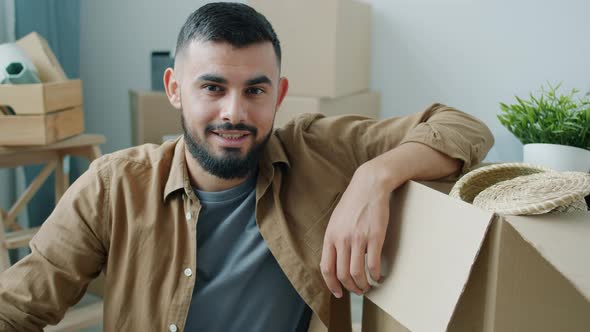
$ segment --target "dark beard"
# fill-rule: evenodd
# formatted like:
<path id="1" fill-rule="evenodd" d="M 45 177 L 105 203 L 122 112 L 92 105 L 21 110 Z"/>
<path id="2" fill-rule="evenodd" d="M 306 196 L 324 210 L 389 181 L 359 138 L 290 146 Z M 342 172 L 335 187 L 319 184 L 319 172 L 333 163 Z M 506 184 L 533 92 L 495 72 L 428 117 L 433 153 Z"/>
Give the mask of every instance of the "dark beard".
<path id="1" fill-rule="evenodd" d="M 190 153 L 206 171 L 215 176 L 225 180 L 240 178 L 244 178 L 256 170 L 259 160 L 272 132 L 272 129 L 261 142 L 254 145 L 243 158 L 239 156 L 240 150 L 236 148 L 225 148 L 226 156 L 216 157 L 209 151 L 207 142 L 197 142 L 188 131 L 185 124 L 184 116 L 181 113 L 181 123 L 184 135 L 185 143 Z M 228 130 L 246 130 L 251 132 L 255 137 L 257 132 L 256 128 L 242 124 L 234 125 L 225 122 L 223 125 L 217 126 L 208 125 L 205 130 L 205 136 L 209 131 L 217 129 Z"/>

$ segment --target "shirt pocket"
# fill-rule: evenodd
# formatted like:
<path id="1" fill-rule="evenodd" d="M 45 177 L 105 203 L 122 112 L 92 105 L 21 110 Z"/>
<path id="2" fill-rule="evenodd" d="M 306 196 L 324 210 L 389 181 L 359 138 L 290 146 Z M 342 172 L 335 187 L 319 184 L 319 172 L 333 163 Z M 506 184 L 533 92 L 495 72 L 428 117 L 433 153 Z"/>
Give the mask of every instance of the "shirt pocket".
<path id="1" fill-rule="evenodd" d="M 323 242 L 326 229 L 331 216 L 343 193 L 339 192 L 335 196 L 331 201 L 327 208 L 321 212 L 319 217 L 314 221 L 311 224 L 310 228 L 306 231 L 304 236 L 304 240 L 308 247 L 310 247 L 313 251 L 315 253 L 319 252 L 323 246 Z"/>

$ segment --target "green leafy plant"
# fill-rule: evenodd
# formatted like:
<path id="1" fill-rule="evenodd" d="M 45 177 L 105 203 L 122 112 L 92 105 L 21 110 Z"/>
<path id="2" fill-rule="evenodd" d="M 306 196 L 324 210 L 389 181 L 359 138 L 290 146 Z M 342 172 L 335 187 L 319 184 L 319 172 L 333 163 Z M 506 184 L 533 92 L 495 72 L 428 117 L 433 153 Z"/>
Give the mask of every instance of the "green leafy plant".
<path id="1" fill-rule="evenodd" d="M 500 102 L 502 112 L 498 117 L 499 121 L 524 144 L 535 143 L 543 143 L 567 145 L 590 150 L 590 92 L 577 98 L 579 90 L 574 89 L 568 94 L 558 94 L 561 83 L 556 86 L 549 84 L 546 90 L 542 85 L 540 97 L 535 97 L 531 92 L 529 100 L 524 100 L 516 96 L 517 104 L 508 105 Z"/>

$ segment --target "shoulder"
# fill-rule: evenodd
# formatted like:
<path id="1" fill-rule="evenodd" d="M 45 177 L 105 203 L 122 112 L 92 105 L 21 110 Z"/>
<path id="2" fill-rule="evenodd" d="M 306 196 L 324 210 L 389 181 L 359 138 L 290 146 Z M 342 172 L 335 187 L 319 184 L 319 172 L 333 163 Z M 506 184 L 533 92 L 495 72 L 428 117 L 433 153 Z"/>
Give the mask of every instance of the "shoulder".
<path id="1" fill-rule="evenodd" d="M 309 139 L 331 139 L 339 137 L 344 137 L 351 138 L 353 134 L 373 123 L 377 122 L 377 120 L 359 115 L 349 115 L 329 116 L 319 113 L 304 113 L 297 116 L 283 126 L 276 129 L 276 135 L 283 140 L 298 139 L 304 138 Z"/>
<path id="2" fill-rule="evenodd" d="M 310 169 L 311 165 L 315 165 L 321 169 L 344 173 L 348 175 L 352 174 L 364 159 L 364 153 L 358 144 L 366 130 L 376 120 L 356 115 L 328 116 L 317 114 L 303 114 L 293 119 L 282 127 L 277 129 L 275 133 L 282 145 L 292 165 L 301 165 L 306 172 Z M 333 170 L 334 166 L 339 170 Z"/>
<path id="3" fill-rule="evenodd" d="M 170 167 L 171 162 L 174 152 L 178 140 L 164 142 L 162 145 L 150 144 L 146 144 L 121 150 L 106 154 L 92 162 L 89 168 L 89 171 L 102 174 L 110 176 L 108 177 L 126 175 L 138 175 L 141 173 L 156 170 L 162 167 Z"/>

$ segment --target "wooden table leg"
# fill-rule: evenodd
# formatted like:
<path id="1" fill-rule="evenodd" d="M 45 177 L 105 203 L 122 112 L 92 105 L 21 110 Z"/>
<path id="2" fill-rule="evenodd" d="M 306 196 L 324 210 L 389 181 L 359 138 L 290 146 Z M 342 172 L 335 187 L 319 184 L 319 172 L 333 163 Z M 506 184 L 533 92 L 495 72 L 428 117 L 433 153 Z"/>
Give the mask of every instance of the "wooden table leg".
<path id="1" fill-rule="evenodd" d="M 90 159 L 91 161 L 98 158 L 102 156 L 101 150 L 99 145 L 93 145 L 91 148 L 91 155 L 90 155 L 92 159 Z"/>
<path id="2" fill-rule="evenodd" d="M 49 176 L 56 166 L 57 161 L 53 160 L 47 164 L 37 176 L 29 185 L 26 189 L 13 205 L 6 216 L 3 219 L 6 227 L 10 227 L 14 231 L 22 229 L 15 221 L 17 216 L 26 206 L 33 196 L 39 189 Z"/>
<path id="3" fill-rule="evenodd" d="M 55 183 L 54 187 L 55 199 L 56 204 L 63 195 L 67 187 L 65 185 L 66 175 L 64 171 L 64 156 L 60 155 L 57 159 L 57 164 L 54 172 L 55 174 Z"/>

